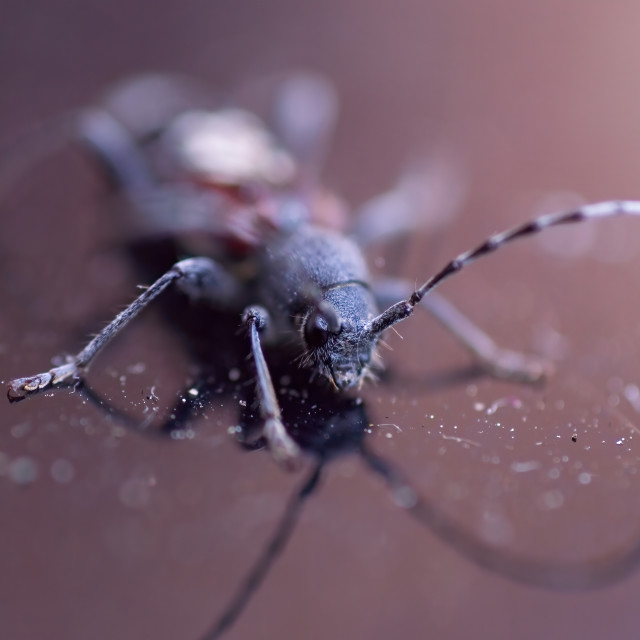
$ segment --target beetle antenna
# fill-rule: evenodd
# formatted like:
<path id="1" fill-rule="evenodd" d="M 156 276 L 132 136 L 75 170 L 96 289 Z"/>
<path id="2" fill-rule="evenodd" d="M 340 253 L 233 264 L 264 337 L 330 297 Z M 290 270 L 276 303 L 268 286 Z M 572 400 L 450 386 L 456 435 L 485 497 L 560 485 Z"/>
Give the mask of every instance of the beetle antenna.
<path id="1" fill-rule="evenodd" d="M 291 536 L 296 525 L 303 506 L 306 500 L 318 486 L 325 460 L 321 458 L 315 465 L 312 471 L 300 489 L 293 495 L 288 504 L 273 535 L 256 562 L 213 628 L 211 628 L 200 640 L 216 640 L 235 622 L 263 581 L 276 559 L 280 556 Z"/>
<path id="2" fill-rule="evenodd" d="M 545 561 L 525 557 L 492 545 L 466 530 L 432 504 L 423 500 L 411 485 L 392 464 L 371 451 L 366 446 L 361 446 L 360 455 L 369 469 L 382 478 L 391 491 L 395 502 L 409 513 L 411 517 L 479 566 L 502 576 L 528 585 L 562 591 L 577 592 L 598 588 L 617 581 L 636 570 L 640 560 L 640 540 L 635 540 L 615 553 L 606 553 L 589 560 L 571 562 Z"/>
<path id="3" fill-rule="evenodd" d="M 405 319 L 411 315 L 415 307 L 425 296 L 442 282 L 478 259 L 499 249 L 516 239 L 536 234 L 550 227 L 581 222 L 586 220 L 631 215 L 640 215 L 640 201 L 607 201 L 584 206 L 579 209 L 566 212 L 544 215 L 506 231 L 492 235 L 477 247 L 459 255 L 448 263 L 445 267 L 430 278 L 408 298 L 392 305 L 368 324 L 366 331 L 374 336 L 379 334 L 396 323 Z"/>

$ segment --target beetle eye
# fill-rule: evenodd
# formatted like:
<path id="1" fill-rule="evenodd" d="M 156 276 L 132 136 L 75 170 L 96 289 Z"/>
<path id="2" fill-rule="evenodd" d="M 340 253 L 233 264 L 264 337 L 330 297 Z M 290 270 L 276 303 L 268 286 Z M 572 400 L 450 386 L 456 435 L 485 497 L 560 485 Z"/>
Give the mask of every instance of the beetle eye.
<path id="1" fill-rule="evenodd" d="M 318 348 L 323 346 L 328 340 L 330 333 L 327 320 L 323 315 L 313 311 L 308 317 L 304 327 L 304 337 L 308 347 L 313 348 Z"/>

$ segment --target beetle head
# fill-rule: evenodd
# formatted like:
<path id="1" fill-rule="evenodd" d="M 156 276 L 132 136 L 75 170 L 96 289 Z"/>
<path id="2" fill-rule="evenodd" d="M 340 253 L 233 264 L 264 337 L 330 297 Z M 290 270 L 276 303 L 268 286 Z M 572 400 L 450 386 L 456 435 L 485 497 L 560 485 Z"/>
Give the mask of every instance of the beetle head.
<path id="1" fill-rule="evenodd" d="M 371 374 L 370 365 L 375 353 L 377 337 L 367 330 L 368 322 L 376 313 L 374 302 L 370 292 L 358 283 L 330 290 L 323 299 L 312 306 L 303 321 L 302 332 L 306 348 L 304 362 L 329 379 L 338 389 L 343 390 L 353 387 Z"/>

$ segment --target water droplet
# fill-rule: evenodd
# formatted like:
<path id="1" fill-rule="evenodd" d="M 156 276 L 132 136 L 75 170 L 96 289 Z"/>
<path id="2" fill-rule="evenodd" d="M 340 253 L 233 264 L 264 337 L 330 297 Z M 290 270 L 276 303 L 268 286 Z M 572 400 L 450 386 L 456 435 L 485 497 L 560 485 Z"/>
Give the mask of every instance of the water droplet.
<path id="1" fill-rule="evenodd" d="M 523 473 L 532 471 L 536 470 L 540 468 L 540 463 L 536 461 L 527 461 L 525 462 L 514 462 L 511 464 L 511 468 L 514 472 Z"/>
<path id="2" fill-rule="evenodd" d="M 38 469 L 36 461 L 32 458 L 27 456 L 22 456 L 17 458 L 16 458 L 9 463 L 8 469 L 9 477 L 14 484 L 24 485 L 34 483 L 38 476 Z"/>
<path id="3" fill-rule="evenodd" d="M 150 484 L 148 479 L 134 477 L 127 480 L 120 486 L 119 493 L 119 498 L 124 505 L 130 508 L 143 508 L 147 506 L 150 498 Z"/>
<path id="4" fill-rule="evenodd" d="M 403 485 L 396 489 L 393 494 L 393 500 L 399 507 L 408 509 L 414 507 L 417 502 L 417 496 L 414 490 L 407 485 Z"/>
<path id="5" fill-rule="evenodd" d="M 578 482 L 583 485 L 588 485 L 591 481 L 592 475 L 587 472 L 583 472 L 579 474 L 578 478 Z"/>
<path id="6" fill-rule="evenodd" d="M 562 506 L 564 502 L 564 497 L 562 492 L 558 490 L 552 490 L 545 492 L 539 496 L 538 503 L 540 507 L 547 510 L 556 509 Z"/>
<path id="7" fill-rule="evenodd" d="M 503 546 L 509 543 L 512 539 L 514 534 L 512 525 L 509 519 L 503 514 L 496 511 L 485 511 L 482 515 L 482 520 L 480 528 L 480 534 L 484 540 L 493 545 L 498 546 Z"/>
<path id="8" fill-rule="evenodd" d="M 51 466 L 51 475 L 54 480 L 59 483 L 64 484 L 71 482 L 75 475 L 75 471 L 71 462 L 61 458 L 54 461 Z"/>

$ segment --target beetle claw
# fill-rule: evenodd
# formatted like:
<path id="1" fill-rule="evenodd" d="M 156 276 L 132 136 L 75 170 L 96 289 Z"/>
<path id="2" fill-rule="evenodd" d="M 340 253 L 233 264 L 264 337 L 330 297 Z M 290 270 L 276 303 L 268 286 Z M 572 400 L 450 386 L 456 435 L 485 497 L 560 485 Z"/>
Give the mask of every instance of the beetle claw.
<path id="1" fill-rule="evenodd" d="M 527 355 L 506 349 L 500 349 L 493 355 L 491 359 L 481 359 L 481 365 L 493 376 L 497 378 L 526 383 L 540 383 L 552 375 L 554 371 L 554 365 L 550 360 L 540 357 Z"/>
<path id="2" fill-rule="evenodd" d="M 284 426 L 279 418 L 270 418 L 265 422 L 264 431 L 269 447 L 275 461 L 288 471 L 295 471 L 300 468 L 302 459 L 301 452 L 299 447 L 287 432 Z"/>
<path id="3" fill-rule="evenodd" d="M 78 369 L 75 363 L 71 362 L 54 368 L 49 371 L 26 377 L 14 379 L 9 384 L 7 395 L 10 402 L 17 402 L 48 388 L 65 382 L 70 378 L 77 375 Z"/>

